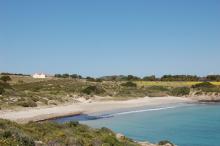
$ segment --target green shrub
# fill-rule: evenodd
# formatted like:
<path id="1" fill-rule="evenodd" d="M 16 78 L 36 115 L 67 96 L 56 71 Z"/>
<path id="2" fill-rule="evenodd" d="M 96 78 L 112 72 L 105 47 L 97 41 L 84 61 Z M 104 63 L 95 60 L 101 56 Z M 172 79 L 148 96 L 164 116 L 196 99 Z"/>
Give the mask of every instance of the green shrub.
<path id="1" fill-rule="evenodd" d="M 114 134 L 112 130 L 108 128 L 104 127 L 103 127 L 98 131 L 105 133 Z"/>
<path id="2" fill-rule="evenodd" d="M 36 107 L 37 105 L 33 100 L 29 99 L 24 101 L 19 101 L 17 104 L 24 107 Z"/>
<path id="3" fill-rule="evenodd" d="M 20 129 L 13 127 L 15 126 L 14 124 L 2 121 L 1 124 L 3 124 L 5 128 L 6 127 L 8 128 L 6 129 L 1 129 L 1 126 L 0 128 L 0 145 L 7 146 L 7 145 L 11 145 L 15 146 L 13 145 L 26 146 L 35 146 L 34 140 L 30 137 L 25 134 Z M 4 139 L 4 143 L 1 143 L 2 142 L 1 139 Z"/>
<path id="4" fill-rule="evenodd" d="M 0 94 L 1 96 L 4 92 L 5 94 L 5 89 L 12 89 L 12 88 L 8 83 L 0 81 Z"/>
<path id="5" fill-rule="evenodd" d="M 31 138 L 19 132 L 20 133 L 13 134 L 16 135 L 12 137 L 16 137 L 15 138 L 20 144 L 20 146 L 35 146 L 34 140 Z"/>
<path id="6" fill-rule="evenodd" d="M 179 87 L 172 89 L 171 94 L 171 95 L 176 96 L 180 96 L 189 95 L 190 91 L 190 88 L 186 87 Z"/>
<path id="7" fill-rule="evenodd" d="M 7 75 L 3 75 L 5 76 L 1 76 L 0 79 L 1 80 L 4 82 L 7 82 L 11 80 L 11 77 Z"/>
<path id="8" fill-rule="evenodd" d="M 130 82 L 122 83 L 121 86 L 130 87 L 137 87 L 137 84 L 129 81 Z"/>
<path id="9" fill-rule="evenodd" d="M 79 125 L 79 122 L 77 121 L 69 121 L 71 122 L 67 122 L 66 125 L 69 127 L 75 127 Z"/>
<path id="10" fill-rule="evenodd" d="M 169 89 L 167 87 L 163 86 L 152 86 L 147 88 L 148 90 L 161 91 L 169 91 Z"/>
<path id="11" fill-rule="evenodd" d="M 208 82 L 204 82 L 191 86 L 193 87 L 191 88 L 198 89 L 203 92 L 220 92 L 220 90 L 219 86 L 213 85 L 212 83 Z"/>
<path id="12" fill-rule="evenodd" d="M 209 82 L 201 82 L 203 83 L 199 83 L 192 86 L 192 88 L 212 88 L 216 86 Z"/>
<path id="13" fill-rule="evenodd" d="M 11 89 L 11 86 L 7 83 L 0 81 L 0 87 L 6 89 Z"/>
<path id="14" fill-rule="evenodd" d="M 12 135 L 11 131 L 7 131 L 9 130 L 5 131 L 2 133 L 2 137 L 7 138 L 11 137 Z"/>
<path id="15" fill-rule="evenodd" d="M 100 94 L 105 92 L 105 90 L 100 87 L 94 86 L 90 86 L 86 87 L 86 88 L 82 90 L 82 93 L 88 94 L 88 95 L 93 93 L 94 94 Z"/>
<path id="16" fill-rule="evenodd" d="M 0 95 L 1 95 L 5 92 L 4 88 L 0 86 Z"/>
<path id="17" fill-rule="evenodd" d="M 39 97 L 32 96 L 31 99 L 32 101 L 36 102 L 40 100 Z"/>

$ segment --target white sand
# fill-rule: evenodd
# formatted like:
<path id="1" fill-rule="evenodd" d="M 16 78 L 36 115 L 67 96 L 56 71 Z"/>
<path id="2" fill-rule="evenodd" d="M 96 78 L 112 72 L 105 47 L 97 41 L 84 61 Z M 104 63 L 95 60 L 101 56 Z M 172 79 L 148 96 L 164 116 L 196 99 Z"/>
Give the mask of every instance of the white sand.
<path id="1" fill-rule="evenodd" d="M 29 108 L 25 108 L 21 110 L 16 111 L 14 110 L 0 110 L 0 118 L 12 120 L 21 123 L 25 123 L 29 121 L 38 121 L 59 117 L 61 117 L 73 115 L 84 113 L 90 114 L 92 113 L 108 111 L 120 109 L 121 109 L 144 106 L 155 106 L 168 104 L 183 103 L 192 102 L 194 101 L 188 98 L 176 97 L 154 97 L 152 98 L 147 97 L 143 98 L 139 98 L 130 100 L 122 101 L 94 101 L 90 103 L 86 102 L 80 103 L 74 103 L 67 105 L 61 105 L 50 107 L 43 107 Z"/>

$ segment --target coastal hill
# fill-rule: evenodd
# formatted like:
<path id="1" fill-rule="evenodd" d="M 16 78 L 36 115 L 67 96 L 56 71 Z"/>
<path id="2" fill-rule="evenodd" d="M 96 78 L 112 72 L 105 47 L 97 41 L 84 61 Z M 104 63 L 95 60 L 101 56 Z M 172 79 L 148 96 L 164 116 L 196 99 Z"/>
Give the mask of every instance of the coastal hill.
<path id="1" fill-rule="evenodd" d="M 47 122 L 37 123 L 31 122 L 27 124 L 19 124 L 6 120 L 0 119 L 0 145 L 3 146 L 175 146 L 171 142 L 167 141 L 161 141 L 157 144 L 151 144 L 147 142 L 137 142 L 122 135 L 116 134 L 109 129 L 108 128 L 94 129 L 74 121 L 63 124 L 59 124 L 54 122 Z"/>
<path id="2" fill-rule="evenodd" d="M 137 77 L 131 76 L 123 77 L 125 76 L 99 78 L 97 79 L 89 77 L 83 78 L 77 75 L 73 75 L 71 76 L 67 74 L 59 75 L 55 75 L 55 77 L 48 77 L 44 79 L 35 79 L 30 76 L 26 75 L 4 75 L 0 75 L 0 109 L 7 109 L 21 107 L 31 107 L 53 105 L 58 105 L 64 103 L 77 102 L 93 100 L 98 96 L 103 100 L 124 100 L 141 97 L 158 97 L 177 96 L 181 97 L 192 98 L 199 101 L 219 101 L 220 93 L 220 82 L 216 81 L 205 82 L 196 80 L 192 76 L 185 78 L 181 76 L 181 79 L 191 80 L 193 81 L 175 81 L 180 79 L 178 78 L 176 79 L 173 77 L 162 77 L 160 82 L 153 77 L 148 77 L 146 82 L 146 77 L 141 80 Z M 169 82 L 168 78 L 170 78 Z"/>

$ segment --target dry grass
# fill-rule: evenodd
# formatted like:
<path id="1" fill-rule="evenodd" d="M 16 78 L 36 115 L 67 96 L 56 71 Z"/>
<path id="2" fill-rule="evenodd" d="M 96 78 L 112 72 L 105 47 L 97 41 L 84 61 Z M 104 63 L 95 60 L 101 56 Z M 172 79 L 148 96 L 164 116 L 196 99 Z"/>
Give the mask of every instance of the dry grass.
<path id="1" fill-rule="evenodd" d="M 162 81 L 164 82 L 158 81 L 136 81 L 135 84 L 136 82 L 138 86 L 147 86 L 145 87 L 150 86 L 162 86 L 177 87 L 182 87 L 184 86 L 189 87 L 196 84 L 201 83 L 201 82 L 194 81 L 190 81 L 174 82 L 168 82 Z M 220 85 L 220 82 L 210 82 L 215 85 Z"/>

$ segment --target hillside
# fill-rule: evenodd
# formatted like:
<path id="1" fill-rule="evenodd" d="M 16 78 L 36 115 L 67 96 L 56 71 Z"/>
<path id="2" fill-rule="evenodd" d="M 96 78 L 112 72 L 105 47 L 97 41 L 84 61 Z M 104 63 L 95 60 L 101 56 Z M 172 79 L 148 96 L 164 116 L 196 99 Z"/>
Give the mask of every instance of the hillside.
<path id="1" fill-rule="evenodd" d="M 35 79 L 29 76 L 10 75 L 11 80 L 7 82 L 0 81 L 0 105 L 1 109 L 4 109 L 18 107 L 32 107 L 48 105 L 57 105 L 63 103 L 76 102 L 80 102 L 78 99 L 82 97 L 86 100 L 93 100 L 97 96 L 104 97 L 101 99 L 111 99 L 118 100 L 149 96 L 150 97 L 177 96 L 193 97 L 197 99 L 206 100 L 219 100 L 218 98 L 220 95 L 220 82 L 211 82 L 211 83 L 205 82 L 204 87 L 202 82 L 180 82 L 172 81 L 174 82 L 162 81 L 92 81 L 88 79 L 83 79 L 61 78 L 52 77 L 44 79 Z M 206 87 L 206 83 L 210 84 Z"/>
<path id="2" fill-rule="evenodd" d="M 0 146 L 13 146 L 17 145 L 22 146 L 156 146 L 158 145 L 144 143 L 140 144 L 124 136 L 119 136 L 117 135 L 109 129 L 106 128 L 96 129 L 91 128 L 85 125 L 80 124 L 77 122 L 72 122 L 60 124 L 54 122 L 50 122 L 34 123 L 32 122 L 24 125 L 11 122 L 7 120 L 0 119 Z M 170 142 L 162 141 L 158 144 L 163 145 Z M 168 146 L 172 146 L 170 143 Z"/>

